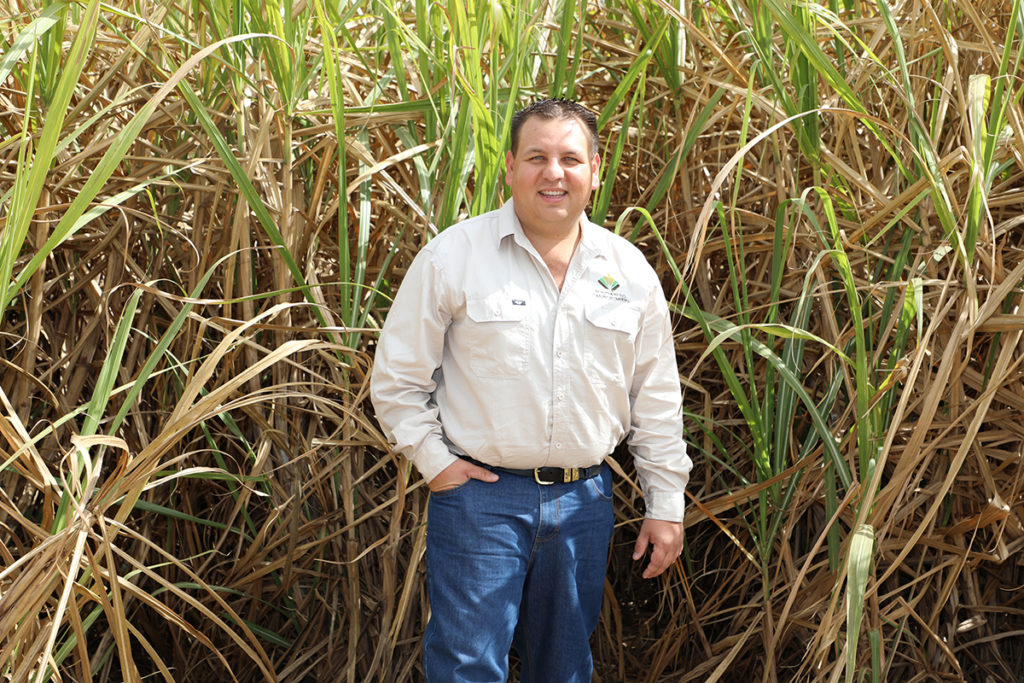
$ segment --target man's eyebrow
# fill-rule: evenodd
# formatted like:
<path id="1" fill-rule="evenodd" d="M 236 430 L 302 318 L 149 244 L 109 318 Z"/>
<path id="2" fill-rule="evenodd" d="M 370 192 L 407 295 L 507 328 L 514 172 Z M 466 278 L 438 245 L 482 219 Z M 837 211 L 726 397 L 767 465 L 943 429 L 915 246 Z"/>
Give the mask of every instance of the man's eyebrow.
<path id="1" fill-rule="evenodd" d="M 556 155 L 563 156 L 569 155 L 576 156 L 584 156 L 587 154 L 579 149 L 571 148 L 560 150 L 555 152 Z M 536 146 L 527 146 L 522 149 L 520 153 L 525 154 L 536 153 L 547 154 L 548 150 L 544 148 Z"/>

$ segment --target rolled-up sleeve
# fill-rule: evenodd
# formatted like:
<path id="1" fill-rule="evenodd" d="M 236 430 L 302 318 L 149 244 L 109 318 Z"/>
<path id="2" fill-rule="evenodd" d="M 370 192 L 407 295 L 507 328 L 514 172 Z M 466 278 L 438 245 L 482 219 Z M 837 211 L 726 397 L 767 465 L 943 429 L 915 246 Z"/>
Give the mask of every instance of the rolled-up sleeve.
<path id="1" fill-rule="evenodd" d="M 440 271 L 434 261 L 432 249 L 426 248 L 416 256 L 393 302 L 379 338 L 370 383 L 371 397 L 378 420 L 395 449 L 410 460 L 428 482 L 457 459 L 444 443 L 436 405 L 432 397 L 436 388 L 435 373 L 440 366 L 444 351 L 445 333 L 451 321 Z"/>
<path id="2" fill-rule="evenodd" d="M 683 521 L 686 487 L 692 466 L 683 437 L 681 388 L 667 304 L 660 290 L 656 289 L 649 295 L 637 341 L 636 365 L 630 391 L 631 413 L 631 430 L 628 442 L 645 498 L 646 518 L 672 521 Z"/>

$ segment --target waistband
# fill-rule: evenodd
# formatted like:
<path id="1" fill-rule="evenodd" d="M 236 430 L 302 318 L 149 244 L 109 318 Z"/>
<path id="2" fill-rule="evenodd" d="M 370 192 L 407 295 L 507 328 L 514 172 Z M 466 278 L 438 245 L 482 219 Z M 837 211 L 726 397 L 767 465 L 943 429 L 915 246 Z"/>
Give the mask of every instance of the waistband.
<path id="1" fill-rule="evenodd" d="M 502 472 L 532 478 L 540 485 L 549 485 L 559 483 L 569 483 L 589 479 L 600 474 L 604 465 L 603 463 L 583 468 L 540 467 L 531 469 L 517 469 L 501 467 L 487 464 L 464 455 L 460 457 L 474 464 L 496 472 Z"/>

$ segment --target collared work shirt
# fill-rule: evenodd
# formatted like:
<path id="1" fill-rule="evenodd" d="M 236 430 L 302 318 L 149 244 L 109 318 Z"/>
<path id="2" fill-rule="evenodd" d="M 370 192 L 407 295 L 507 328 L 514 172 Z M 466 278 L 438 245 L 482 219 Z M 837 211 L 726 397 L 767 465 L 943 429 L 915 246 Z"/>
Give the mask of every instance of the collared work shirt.
<path id="1" fill-rule="evenodd" d="M 597 464 L 626 436 L 645 497 L 648 518 L 682 521 L 685 487 L 692 466 L 682 436 L 681 394 L 667 305 L 658 278 L 640 251 L 624 239 L 586 220 L 561 289 L 524 233 L 510 200 L 501 209 L 461 222 L 440 233 L 416 256 L 393 302 L 378 343 L 371 382 L 371 395 L 379 421 L 398 451 L 410 459 L 428 482 L 462 454 L 498 467 L 525 469 L 543 466 L 582 467 Z"/>

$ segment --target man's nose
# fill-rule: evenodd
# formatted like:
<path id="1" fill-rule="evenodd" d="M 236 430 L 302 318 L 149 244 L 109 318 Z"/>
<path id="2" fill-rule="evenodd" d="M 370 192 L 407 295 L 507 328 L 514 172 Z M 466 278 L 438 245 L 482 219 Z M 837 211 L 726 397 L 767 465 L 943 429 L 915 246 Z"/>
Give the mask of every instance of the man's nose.
<path id="1" fill-rule="evenodd" d="M 545 166 L 544 173 L 545 171 L 545 177 L 549 179 L 559 179 L 564 175 L 564 171 L 561 165 L 560 160 L 556 159 L 551 159 Z"/>

